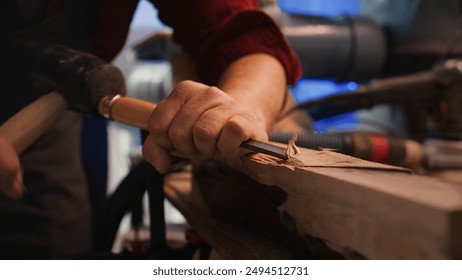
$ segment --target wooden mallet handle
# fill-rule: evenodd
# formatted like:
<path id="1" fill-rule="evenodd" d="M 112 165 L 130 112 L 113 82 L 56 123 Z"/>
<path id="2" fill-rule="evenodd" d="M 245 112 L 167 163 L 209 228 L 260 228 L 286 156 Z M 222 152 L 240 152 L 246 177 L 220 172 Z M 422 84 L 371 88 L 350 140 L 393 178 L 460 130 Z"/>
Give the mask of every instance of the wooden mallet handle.
<path id="1" fill-rule="evenodd" d="M 61 115 L 67 108 L 68 104 L 64 97 L 56 92 L 51 92 L 41 97 L 22 109 L 0 126 L 0 133 L 11 143 L 18 154 L 22 152 L 40 137 Z"/>
<path id="2" fill-rule="evenodd" d="M 11 143 L 18 154 L 22 152 L 33 143 L 48 130 L 51 125 L 55 122 L 68 107 L 67 102 L 63 96 L 56 92 L 51 92 L 41 97 L 25 107 L 0 126 L 0 132 Z M 117 97 L 103 97 L 99 104 L 99 111 L 101 115 L 119 122 L 142 129 L 147 130 L 149 119 L 152 112 L 155 108 L 156 104 L 151 103 L 127 97 Z"/>

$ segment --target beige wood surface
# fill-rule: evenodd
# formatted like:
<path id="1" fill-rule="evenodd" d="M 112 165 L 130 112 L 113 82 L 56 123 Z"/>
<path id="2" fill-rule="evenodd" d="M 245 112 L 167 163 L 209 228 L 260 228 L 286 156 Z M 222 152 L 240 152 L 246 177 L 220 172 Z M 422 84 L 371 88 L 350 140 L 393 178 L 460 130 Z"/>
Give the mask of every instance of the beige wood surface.
<path id="1" fill-rule="evenodd" d="M 204 206 L 212 215 L 216 215 L 229 223 L 244 224 L 252 224 L 253 229 L 276 239 L 282 236 L 275 224 L 280 223 L 288 230 L 304 240 L 312 254 L 325 259 L 327 250 L 318 250 L 319 246 L 313 246 L 313 241 L 319 241 L 330 250 L 337 252 L 346 257 L 359 256 L 370 259 L 443 259 L 462 258 L 462 186 L 433 178 L 410 174 L 406 170 L 368 162 L 331 152 L 302 149 L 302 153 L 291 163 L 283 162 L 261 155 L 236 161 L 228 164 L 240 173 L 230 172 L 231 168 L 218 161 L 209 161 L 198 164 L 195 178 L 201 198 L 193 203 Z M 269 217 L 271 212 L 253 211 L 254 204 L 262 204 L 257 198 L 266 196 L 276 202 L 265 206 L 267 208 L 273 207 L 275 214 Z M 254 184 L 243 183 L 244 174 L 248 175 Z M 267 195 L 274 192 L 275 187 L 285 195 Z M 246 201 L 251 196 L 253 201 Z"/>

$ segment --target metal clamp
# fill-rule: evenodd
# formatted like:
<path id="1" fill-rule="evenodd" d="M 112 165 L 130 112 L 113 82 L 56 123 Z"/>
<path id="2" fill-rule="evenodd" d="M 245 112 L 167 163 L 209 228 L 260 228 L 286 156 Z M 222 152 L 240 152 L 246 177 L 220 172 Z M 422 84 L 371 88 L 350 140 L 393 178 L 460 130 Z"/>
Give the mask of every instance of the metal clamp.
<path id="1" fill-rule="evenodd" d="M 99 107 L 99 113 L 104 117 L 108 119 L 112 119 L 111 114 L 112 105 L 116 99 L 120 98 L 120 94 L 119 96 L 118 94 L 113 96 L 108 96 L 104 97 L 100 100 Z"/>

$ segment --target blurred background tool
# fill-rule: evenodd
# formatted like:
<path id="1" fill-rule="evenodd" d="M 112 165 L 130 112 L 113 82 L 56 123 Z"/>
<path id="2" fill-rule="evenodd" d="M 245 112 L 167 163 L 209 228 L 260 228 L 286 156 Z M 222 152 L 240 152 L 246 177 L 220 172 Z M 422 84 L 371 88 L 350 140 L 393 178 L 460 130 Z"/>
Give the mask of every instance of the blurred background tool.
<path id="1" fill-rule="evenodd" d="M 297 146 L 317 150 L 329 150 L 353 156 L 359 158 L 371 161 L 395 165 L 412 167 L 421 163 L 424 155 L 422 147 L 417 141 L 411 140 L 401 137 L 394 136 L 375 133 L 359 132 L 346 132 L 329 133 L 325 134 L 310 133 L 298 134 Z M 283 143 L 288 141 L 292 138 L 292 133 L 275 132 L 270 134 L 270 140 Z"/>

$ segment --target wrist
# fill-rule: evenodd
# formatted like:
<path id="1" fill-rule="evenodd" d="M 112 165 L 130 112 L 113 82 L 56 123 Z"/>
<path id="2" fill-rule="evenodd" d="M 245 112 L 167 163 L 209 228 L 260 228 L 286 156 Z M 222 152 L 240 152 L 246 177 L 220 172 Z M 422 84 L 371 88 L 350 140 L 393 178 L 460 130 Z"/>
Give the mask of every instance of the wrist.
<path id="1" fill-rule="evenodd" d="M 287 89 L 284 69 L 279 61 L 273 57 L 266 54 L 252 54 L 243 57 L 237 60 L 230 65 L 223 74 L 220 80 L 219 87 L 224 91 L 231 96 L 245 109 L 248 114 L 253 116 L 254 120 L 263 126 L 266 131 L 269 131 L 284 107 L 284 103 L 287 96 Z"/>

